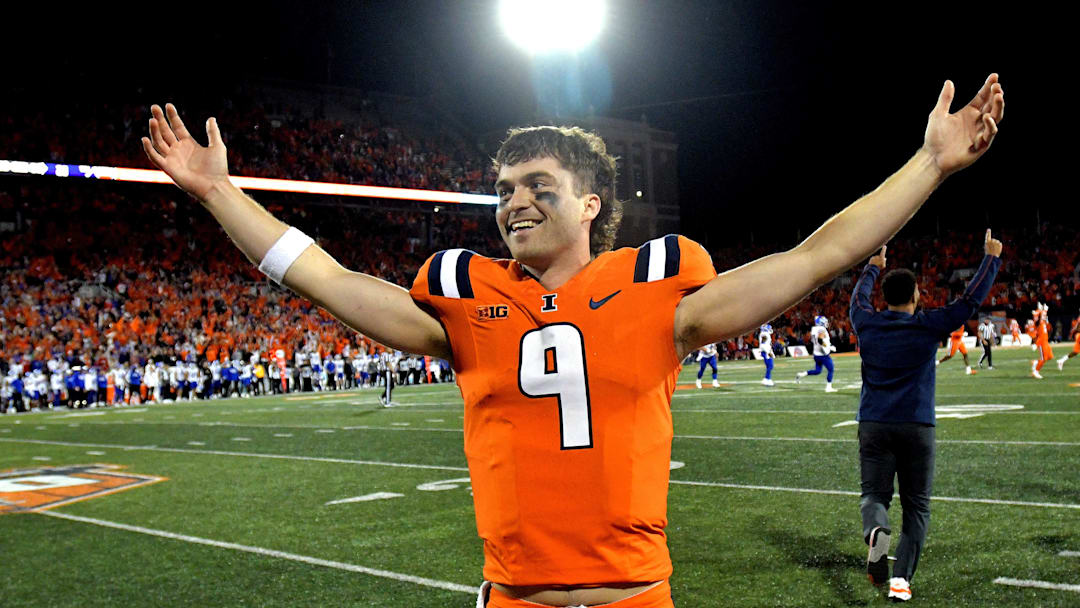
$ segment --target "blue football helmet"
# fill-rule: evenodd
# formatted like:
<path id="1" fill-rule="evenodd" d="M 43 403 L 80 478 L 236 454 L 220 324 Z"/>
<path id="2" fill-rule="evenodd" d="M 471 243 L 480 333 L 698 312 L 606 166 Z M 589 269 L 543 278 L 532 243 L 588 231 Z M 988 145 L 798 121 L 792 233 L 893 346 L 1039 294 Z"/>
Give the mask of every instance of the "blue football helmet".
<path id="1" fill-rule="evenodd" d="M 826 317 L 819 315 L 814 318 L 814 324 L 818 326 L 828 327 L 828 321 Z"/>

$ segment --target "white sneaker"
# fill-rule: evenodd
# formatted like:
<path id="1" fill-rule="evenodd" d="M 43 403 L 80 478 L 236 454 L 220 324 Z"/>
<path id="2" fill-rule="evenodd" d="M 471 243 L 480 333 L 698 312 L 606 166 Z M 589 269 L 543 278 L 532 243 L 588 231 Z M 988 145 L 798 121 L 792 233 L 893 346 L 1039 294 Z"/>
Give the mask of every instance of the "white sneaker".
<path id="1" fill-rule="evenodd" d="M 909 601 L 912 597 L 910 586 L 906 579 L 898 577 L 894 577 L 889 580 L 889 591 L 887 596 L 890 601 L 895 602 L 902 602 Z"/>
<path id="2" fill-rule="evenodd" d="M 1065 362 L 1067 359 L 1067 357 L 1064 357 L 1056 361 L 1059 371 L 1063 371 L 1063 366 Z"/>
<path id="3" fill-rule="evenodd" d="M 770 379 L 766 378 L 761 381 L 761 385 L 768 386 L 774 386 L 775 382 Z"/>
<path id="4" fill-rule="evenodd" d="M 695 384 L 696 382 L 696 387 L 697 389 L 701 389 L 702 388 L 702 384 L 701 379 L 696 379 Z"/>
<path id="5" fill-rule="evenodd" d="M 825 389 L 826 394 L 827 393 L 831 393 L 838 392 L 838 389 L 833 388 L 831 385 L 827 385 Z"/>
<path id="6" fill-rule="evenodd" d="M 939 366 L 940 364 L 940 360 L 936 360 L 935 358 L 935 367 Z"/>
<path id="7" fill-rule="evenodd" d="M 1043 379 L 1043 378 L 1037 370 L 1032 370 L 1032 376 L 1037 379 Z"/>
<path id="8" fill-rule="evenodd" d="M 712 383 L 712 387 L 714 388 L 718 388 L 721 386 L 720 385 L 717 379 L 713 379 Z"/>
<path id="9" fill-rule="evenodd" d="M 809 375 L 805 372 L 798 372 L 796 375 L 795 379 L 795 383 L 797 384 L 801 383 L 801 379 Z"/>

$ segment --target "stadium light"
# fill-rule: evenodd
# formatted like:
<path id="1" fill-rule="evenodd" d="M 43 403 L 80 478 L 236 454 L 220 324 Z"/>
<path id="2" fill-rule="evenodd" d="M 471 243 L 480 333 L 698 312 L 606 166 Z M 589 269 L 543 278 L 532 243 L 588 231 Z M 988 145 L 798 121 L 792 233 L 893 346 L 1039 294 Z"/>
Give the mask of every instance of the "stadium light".
<path id="1" fill-rule="evenodd" d="M 562 52 L 576 52 L 592 42 L 603 29 L 606 8 L 603 0 L 548 0 L 541 2 L 530 0 L 499 0 L 498 15 L 500 25 L 512 42 L 531 54 L 540 54 Z"/>
<path id="2" fill-rule="evenodd" d="M 244 189 L 273 191 L 422 201 L 436 203 L 495 205 L 499 202 L 497 196 L 454 192 L 349 184 L 236 176 L 230 176 L 231 182 L 238 187 Z M 128 182 L 172 184 L 172 180 L 163 171 L 132 168 L 4 160 L 0 159 L 0 174 L 32 175 L 114 180 Z"/>

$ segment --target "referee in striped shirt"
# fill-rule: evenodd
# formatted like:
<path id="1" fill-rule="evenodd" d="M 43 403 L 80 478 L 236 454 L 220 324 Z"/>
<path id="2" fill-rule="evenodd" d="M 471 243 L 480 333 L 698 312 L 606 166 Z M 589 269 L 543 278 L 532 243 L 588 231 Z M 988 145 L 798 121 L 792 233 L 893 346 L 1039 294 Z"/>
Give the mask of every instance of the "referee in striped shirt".
<path id="1" fill-rule="evenodd" d="M 978 328 L 979 339 L 983 347 L 984 351 L 978 363 L 978 367 L 982 368 L 984 359 L 988 362 L 989 369 L 993 370 L 992 359 L 992 346 L 997 335 L 994 325 L 987 316 L 980 321 Z"/>

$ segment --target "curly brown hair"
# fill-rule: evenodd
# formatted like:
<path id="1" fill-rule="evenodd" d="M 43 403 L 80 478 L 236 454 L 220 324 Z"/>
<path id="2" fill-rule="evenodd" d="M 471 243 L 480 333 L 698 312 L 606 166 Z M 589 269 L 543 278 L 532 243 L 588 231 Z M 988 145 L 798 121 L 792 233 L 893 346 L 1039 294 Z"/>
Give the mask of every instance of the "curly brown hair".
<path id="1" fill-rule="evenodd" d="M 592 192 L 600 198 L 601 206 L 597 216 L 592 221 L 590 228 L 590 252 L 594 257 L 612 249 L 621 220 L 623 203 L 616 198 L 615 190 L 617 170 L 616 157 L 608 154 L 603 139 L 596 134 L 576 127 L 538 126 L 540 127 L 510 128 L 493 161 L 496 172 L 503 166 L 513 165 L 539 158 L 553 158 L 574 175 L 577 196 Z"/>

